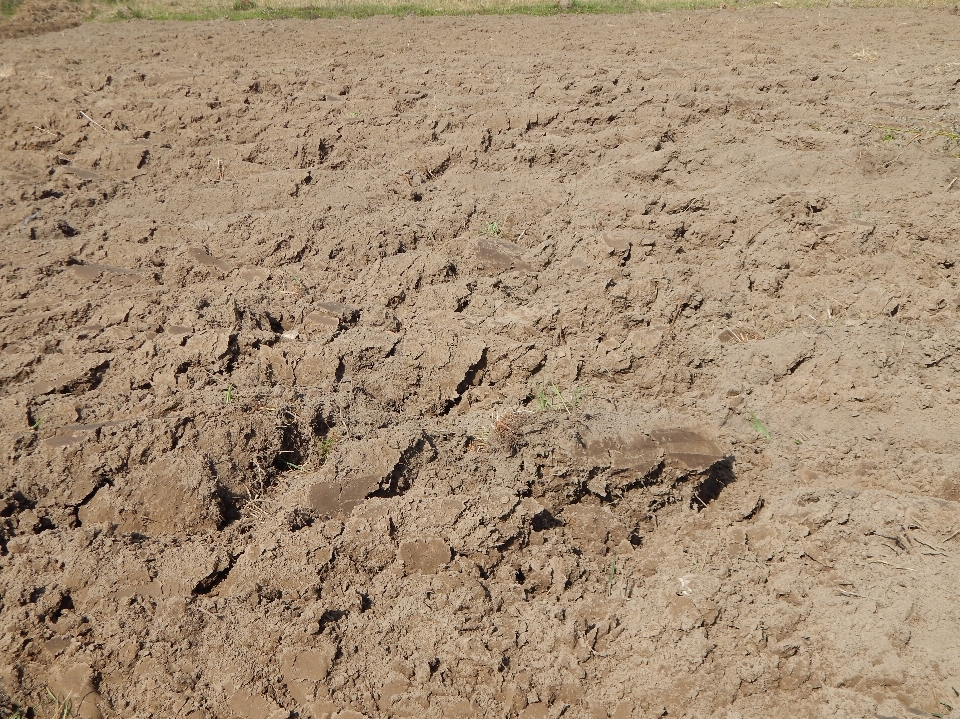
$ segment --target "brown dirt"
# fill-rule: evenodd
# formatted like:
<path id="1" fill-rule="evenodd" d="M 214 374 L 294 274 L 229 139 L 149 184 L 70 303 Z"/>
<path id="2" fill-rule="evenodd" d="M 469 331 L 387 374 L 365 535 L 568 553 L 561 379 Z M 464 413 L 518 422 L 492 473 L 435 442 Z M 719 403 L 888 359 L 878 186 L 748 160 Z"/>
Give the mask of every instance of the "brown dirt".
<path id="1" fill-rule="evenodd" d="M 960 18 L 945 12 L 825 10 L 606 17 L 415 19 L 315 22 L 87 25 L 66 33 L 7 41 L 0 48 L 0 229 L 2 233 L 0 550 L 0 683 L 10 699 L 52 715 L 48 690 L 87 717 L 580 717 L 955 716 L 960 709 L 960 527 L 958 258 Z"/>
<path id="2" fill-rule="evenodd" d="M 25 0 L 18 8 L 12 18 L 0 20 L 0 40 L 57 31 L 75 27 L 81 24 L 90 12 L 74 0 Z"/>

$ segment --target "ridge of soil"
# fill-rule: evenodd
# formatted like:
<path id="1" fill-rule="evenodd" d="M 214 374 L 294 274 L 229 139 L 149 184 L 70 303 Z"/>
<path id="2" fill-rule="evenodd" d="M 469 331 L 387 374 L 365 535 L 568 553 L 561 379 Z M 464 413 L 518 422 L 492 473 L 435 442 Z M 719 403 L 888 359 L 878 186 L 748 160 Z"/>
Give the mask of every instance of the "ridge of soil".
<path id="1" fill-rule="evenodd" d="M 580 17 L 375 18 L 363 21 L 94 25 L 0 44 L 0 700 L 51 713 L 51 695 L 84 717 L 564 717 L 954 716 L 960 703 L 958 409 L 957 199 L 960 195 L 960 18 L 945 12 L 832 10 Z"/>
<path id="2" fill-rule="evenodd" d="M 0 25 L 0 40 L 58 31 L 79 26 L 89 13 L 76 0 L 23 0 L 11 18 L 4 18 Z"/>

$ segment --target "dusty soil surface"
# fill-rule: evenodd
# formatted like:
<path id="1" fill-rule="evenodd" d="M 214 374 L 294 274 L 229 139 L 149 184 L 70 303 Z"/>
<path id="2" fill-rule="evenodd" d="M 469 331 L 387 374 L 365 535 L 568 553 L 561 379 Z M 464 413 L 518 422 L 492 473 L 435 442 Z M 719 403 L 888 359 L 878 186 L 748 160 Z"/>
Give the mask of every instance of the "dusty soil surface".
<path id="1" fill-rule="evenodd" d="M 62 30 L 80 25 L 89 13 L 89 9 L 82 6 L 74 0 L 25 0 L 11 18 L 0 19 L 0 40 Z"/>
<path id="2" fill-rule="evenodd" d="M 707 717 L 897 717 L 960 714 L 960 415 L 959 214 L 960 18 L 947 12 L 826 10 L 651 16 L 94 25 L 0 45 L 0 296 L 0 681 L 5 699 L 53 716 L 53 696 L 84 717 Z"/>

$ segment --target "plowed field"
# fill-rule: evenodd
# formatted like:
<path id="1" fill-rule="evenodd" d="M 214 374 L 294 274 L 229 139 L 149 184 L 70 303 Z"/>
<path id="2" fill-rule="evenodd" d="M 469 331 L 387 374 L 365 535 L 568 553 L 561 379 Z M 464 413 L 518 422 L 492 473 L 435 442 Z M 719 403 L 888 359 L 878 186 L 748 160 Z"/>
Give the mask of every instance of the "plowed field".
<path id="1" fill-rule="evenodd" d="M 960 713 L 960 290 L 960 17 L 947 11 L 826 9 L 592 16 L 97 24 L 0 43 L 0 698 L 44 716 L 229 718 L 490 717 L 951 717 Z"/>

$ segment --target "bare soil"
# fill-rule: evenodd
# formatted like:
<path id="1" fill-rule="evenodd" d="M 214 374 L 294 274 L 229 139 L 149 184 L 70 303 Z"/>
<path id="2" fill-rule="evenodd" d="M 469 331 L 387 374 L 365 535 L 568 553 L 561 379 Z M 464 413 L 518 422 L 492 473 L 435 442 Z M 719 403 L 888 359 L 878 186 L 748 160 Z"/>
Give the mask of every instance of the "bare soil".
<path id="1" fill-rule="evenodd" d="M 25 0 L 17 9 L 13 16 L 0 21 L 0 40 L 63 30 L 80 25 L 89 13 L 89 9 L 82 6 L 75 0 Z"/>
<path id="2" fill-rule="evenodd" d="M 82 717 L 447 717 L 901 717 L 960 714 L 960 380 L 960 242 L 960 18 L 946 11 L 830 9 L 533 19 L 512 17 L 94 25 L 0 44 L 0 628 L 0 699 L 49 717 L 64 700 Z"/>

